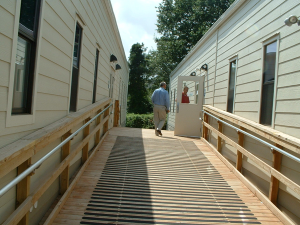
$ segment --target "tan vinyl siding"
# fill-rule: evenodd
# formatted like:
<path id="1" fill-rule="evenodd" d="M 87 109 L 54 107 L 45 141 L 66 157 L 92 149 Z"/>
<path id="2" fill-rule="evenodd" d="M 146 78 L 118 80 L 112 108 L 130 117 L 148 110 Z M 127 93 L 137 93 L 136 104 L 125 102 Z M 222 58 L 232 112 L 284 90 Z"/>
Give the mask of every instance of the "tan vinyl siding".
<path id="1" fill-rule="evenodd" d="M 96 102 L 107 96 L 109 92 L 108 85 L 111 73 L 115 78 L 113 99 L 119 99 L 126 94 L 124 88 L 124 92 L 119 94 L 119 83 L 120 79 L 126 87 L 128 83 L 128 68 L 122 45 L 118 36 L 118 30 L 115 30 L 115 20 L 110 19 L 112 14 L 109 1 L 52 1 L 46 0 L 43 5 L 43 12 L 40 26 L 42 30 L 41 35 L 38 37 L 41 42 L 40 47 L 40 55 L 37 55 L 39 62 L 36 87 L 37 89 L 34 108 L 35 114 L 35 123 L 30 125 L 21 126 L 20 132 L 15 128 L 5 128 L 5 122 L 1 123 L 2 135 L 10 134 L 9 141 L 0 142 L 0 146 L 10 143 L 22 137 L 18 133 L 26 133 L 40 128 L 46 124 L 38 118 L 45 116 L 52 119 L 45 119 L 49 123 L 53 122 L 68 114 L 69 99 L 70 91 L 70 84 L 72 73 L 72 68 L 74 36 L 76 21 L 83 23 L 83 33 L 79 74 L 79 80 L 78 101 L 77 110 L 90 105 L 92 101 L 96 50 L 98 47 L 99 52 L 98 67 L 98 73 L 96 93 Z M 1 44 L 0 59 L 1 72 L 0 81 L 0 94 L 3 100 L 1 102 L 0 111 L 6 112 L 10 71 L 10 65 L 13 40 L 14 32 L 14 16 L 16 5 L 4 0 L 0 5 L 0 15 L 7 23 L 0 25 L 0 40 Z M 118 71 L 114 71 L 110 62 L 109 58 L 112 53 L 116 55 L 120 64 L 122 69 Z M 0 120 L 5 121 L 5 113 L 2 112 Z M 83 21 L 76 15 L 76 11 L 82 17 Z M 126 113 L 126 105 L 124 105 L 124 114 Z M 121 123 L 125 121 L 125 117 L 123 116 Z M 13 132 L 17 133 L 13 139 Z M 99 43 L 100 47 L 95 43 Z"/>
<path id="2" fill-rule="evenodd" d="M 0 34 L 0 39 L 1 47 L 0 56 L 0 60 L 1 60 L 5 62 L 10 62 L 11 56 L 12 39 L 1 33 Z"/>
<path id="3" fill-rule="evenodd" d="M 15 205 L 16 199 L 15 197 L 16 189 L 15 187 L 6 192 L 8 193 L 2 197 L 1 196 L 0 207 L 0 223 L 2 224 L 5 220 L 6 216 L 11 214 L 15 209 Z M 2 178 L 1 179 L 0 188 L 2 188 L 9 183 L 12 179 L 16 177 L 17 173 L 17 170 L 15 169 L 6 175 Z"/>

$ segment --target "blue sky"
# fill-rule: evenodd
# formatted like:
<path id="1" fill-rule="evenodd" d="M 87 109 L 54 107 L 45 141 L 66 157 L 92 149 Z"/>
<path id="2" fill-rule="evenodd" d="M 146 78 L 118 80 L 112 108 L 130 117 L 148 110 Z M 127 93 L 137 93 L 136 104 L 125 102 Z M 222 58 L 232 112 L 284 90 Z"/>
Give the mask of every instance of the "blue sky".
<path id="1" fill-rule="evenodd" d="M 156 45 L 154 41 L 155 36 L 157 36 L 156 29 L 156 25 L 157 20 L 156 13 L 156 8 L 162 0 L 111 0 L 111 1 L 116 18 L 118 25 L 119 30 L 122 40 L 126 56 L 128 59 L 131 46 L 137 42 L 142 43 L 142 41 L 149 51 L 151 49 L 156 49 Z"/>

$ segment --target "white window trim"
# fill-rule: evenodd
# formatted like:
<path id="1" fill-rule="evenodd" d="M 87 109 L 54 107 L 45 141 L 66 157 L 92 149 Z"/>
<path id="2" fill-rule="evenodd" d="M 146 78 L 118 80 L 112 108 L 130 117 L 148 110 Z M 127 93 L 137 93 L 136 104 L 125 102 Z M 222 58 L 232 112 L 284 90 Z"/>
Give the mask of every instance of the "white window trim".
<path id="1" fill-rule="evenodd" d="M 85 23 L 80 19 L 82 18 L 78 12 L 76 12 L 76 17 L 74 25 L 74 31 L 72 49 L 72 56 L 70 66 L 70 70 L 69 89 L 69 96 L 67 108 L 69 113 L 72 113 L 72 111 L 70 112 L 70 108 L 71 90 L 72 80 L 73 66 L 74 48 L 76 31 L 76 27 L 77 23 L 81 26 L 82 30 L 81 44 L 80 47 L 80 59 L 78 69 L 78 84 L 77 93 L 76 106 L 76 110 L 77 112 L 79 108 L 78 108 L 80 92 L 80 83 L 81 77 L 80 75 L 82 58 L 84 35 L 84 29 Z"/>
<path id="2" fill-rule="evenodd" d="M 265 46 L 275 41 L 277 41 L 277 47 L 275 67 L 274 84 L 273 104 L 272 114 L 271 127 L 272 128 L 276 127 L 275 126 L 275 116 L 276 102 L 277 96 L 278 70 L 278 61 L 279 53 L 278 55 L 280 44 L 280 32 L 278 32 L 270 36 L 263 41 L 262 41 L 261 60 L 262 58 L 260 82 L 260 86 L 259 97 L 260 95 L 259 102 L 259 107 L 258 118 L 257 120 L 259 124 L 260 123 L 261 111 L 262 91 L 263 81 L 264 59 L 264 50 Z"/>
<path id="3" fill-rule="evenodd" d="M 236 92 L 237 77 L 238 71 L 238 55 L 236 55 L 232 57 L 229 60 L 228 69 L 229 67 L 228 80 L 227 90 L 226 99 L 226 110 L 227 112 L 228 104 L 228 98 L 229 90 L 230 74 L 230 68 L 231 70 L 230 66 L 231 62 L 236 61 L 236 64 L 235 79 L 234 92 L 233 97 L 234 95 L 233 104 L 233 109 L 232 113 L 234 114 L 235 112 L 235 108 Z"/>
<path id="4" fill-rule="evenodd" d="M 11 127 L 27 125 L 34 124 L 35 122 L 35 112 L 36 104 L 37 88 L 39 69 L 39 64 L 41 49 L 42 25 L 43 18 L 44 0 L 41 0 L 40 4 L 39 21 L 37 37 L 36 46 L 36 53 L 34 70 L 33 87 L 32 97 L 31 114 L 21 115 L 23 114 L 18 114 L 12 115 L 12 106 L 14 86 L 15 68 L 16 55 L 18 38 L 19 28 L 19 24 L 21 4 L 21 0 L 16 0 L 16 11 L 14 24 L 14 28 L 12 46 L 11 60 L 10 69 L 9 80 L 8 93 L 8 97 L 6 117 L 6 127 Z"/>

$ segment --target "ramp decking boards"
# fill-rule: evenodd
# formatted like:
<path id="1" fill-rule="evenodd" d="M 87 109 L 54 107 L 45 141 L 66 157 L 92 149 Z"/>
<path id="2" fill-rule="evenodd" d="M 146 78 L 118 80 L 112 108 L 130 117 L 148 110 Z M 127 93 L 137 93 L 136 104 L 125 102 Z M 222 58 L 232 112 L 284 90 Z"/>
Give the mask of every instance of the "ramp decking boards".
<path id="1" fill-rule="evenodd" d="M 167 137 L 158 138 L 154 136 L 154 132 L 146 131 L 132 132 L 127 128 L 114 128 L 110 133 L 99 152 L 95 157 L 95 161 L 90 164 L 78 185 L 54 222 L 54 224 L 225 224 L 229 223 L 240 224 L 282 224 L 229 170 L 202 142 L 196 139 L 180 138 L 173 137 L 166 132 Z"/>

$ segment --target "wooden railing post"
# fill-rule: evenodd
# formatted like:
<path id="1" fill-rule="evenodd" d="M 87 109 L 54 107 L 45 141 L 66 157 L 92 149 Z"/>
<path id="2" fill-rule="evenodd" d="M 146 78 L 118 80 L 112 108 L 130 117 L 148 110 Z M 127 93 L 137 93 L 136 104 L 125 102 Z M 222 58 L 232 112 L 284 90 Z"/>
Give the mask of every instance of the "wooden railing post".
<path id="1" fill-rule="evenodd" d="M 99 144 L 98 143 L 100 142 L 100 134 L 101 128 L 96 132 L 95 137 L 95 146 Z M 101 116 L 103 115 L 101 115 L 97 117 L 96 122 L 96 126 L 98 126 L 101 122 Z M 98 114 L 103 110 L 101 109 L 96 113 Z"/>
<path id="2" fill-rule="evenodd" d="M 241 172 L 242 166 L 242 153 L 238 150 L 237 149 L 237 154 L 236 169 L 240 172 Z M 238 144 L 242 147 L 244 147 L 244 134 L 240 132 L 238 132 Z M 243 128 L 241 127 L 239 128 L 243 130 Z"/>
<path id="3" fill-rule="evenodd" d="M 109 121 L 108 120 L 104 123 L 103 128 L 103 136 L 108 130 L 108 123 Z M 107 109 L 104 113 L 104 118 L 106 118 L 109 114 L 110 109 Z M 106 105 L 105 108 L 109 106 L 107 105 Z"/>
<path id="4" fill-rule="evenodd" d="M 203 135 L 204 139 L 208 140 L 208 129 L 203 123 Z M 209 119 L 209 116 L 206 114 L 204 114 L 204 122 L 208 123 Z"/>
<path id="5" fill-rule="evenodd" d="M 85 163 L 88 158 L 89 142 L 83 147 L 82 152 L 82 163 Z M 89 135 L 90 131 L 90 124 L 84 128 L 83 131 L 83 138 L 85 138 Z M 86 124 L 90 119 L 91 118 L 87 118 L 85 121 Z"/>
<path id="6" fill-rule="evenodd" d="M 16 185 L 17 190 L 16 201 L 16 208 L 18 208 L 21 203 L 26 200 L 30 193 L 30 175 L 29 175 L 26 177 L 20 182 Z M 19 175 L 23 172 L 28 168 L 30 167 L 31 163 L 31 158 L 30 158 L 17 167 L 17 174 Z M 21 225 L 28 225 L 29 223 L 29 212 L 24 215 L 24 216 L 19 222 L 18 224 Z"/>
<path id="7" fill-rule="evenodd" d="M 120 112 L 119 107 L 119 100 L 115 100 L 114 115 L 114 127 L 118 127 L 119 121 L 119 110 Z"/>
<path id="8" fill-rule="evenodd" d="M 279 180 L 272 175 L 271 174 L 271 179 L 269 193 L 269 198 L 271 202 L 275 205 L 277 204 L 277 200 L 279 188 Z M 282 155 L 281 153 L 275 150 L 273 150 L 273 168 L 279 171 L 280 171 L 281 167 Z M 276 143 L 276 147 L 282 149 L 283 147 L 277 144 Z"/>
<path id="9" fill-rule="evenodd" d="M 217 144 L 217 148 L 218 152 L 221 152 L 222 148 L 222 142 L 221 144 L 222 140 L 220 136 L 218 136 Z M 218 131 L 222 133 L 222 128 L 223 126 L 222 122 L 218 121 Z"/>
<path id="10" fill-rule="evenodd" d="M 60 176 L 60 194 L 64 194 L 67 190 L 69 186 L 69 164 L 62 172 Z M 70 153 L 71 145 L 71 141 L 68 141 L 62 148 L 62 156 L 61 161 L 63 161 Z M 68 138 L 71 134 L 71 130 L 70 130 L 62 136 L 62 141 Z"/>

